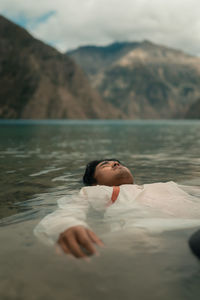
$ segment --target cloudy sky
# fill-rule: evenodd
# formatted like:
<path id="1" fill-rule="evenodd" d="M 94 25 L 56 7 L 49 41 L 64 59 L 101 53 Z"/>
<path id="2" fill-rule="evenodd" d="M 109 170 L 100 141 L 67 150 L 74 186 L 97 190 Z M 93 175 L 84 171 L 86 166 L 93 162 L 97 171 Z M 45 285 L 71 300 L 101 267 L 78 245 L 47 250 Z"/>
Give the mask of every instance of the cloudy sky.
<path id="1" fill-rule="evenodd" d="M 181 49 L 188 53 L 200 56 L 200 0 L 0 0 L 0 14 L 19 24 L 27 29 L 36 37 L 54 46 L 59 50 L 64 51 L 88 44 L 105 45 L 117 41 L 140 41 L 145 39 L 157 43 L 166 45 L 175 48 Z"/>

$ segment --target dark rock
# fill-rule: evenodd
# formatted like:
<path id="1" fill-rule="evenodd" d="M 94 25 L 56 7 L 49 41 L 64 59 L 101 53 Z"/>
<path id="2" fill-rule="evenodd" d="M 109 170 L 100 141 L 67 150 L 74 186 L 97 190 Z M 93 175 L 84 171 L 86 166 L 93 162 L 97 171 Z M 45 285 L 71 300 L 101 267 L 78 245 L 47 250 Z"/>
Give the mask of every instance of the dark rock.
<path id="1" fill-rule="evenodd" d="M 0 15 L 0 113 L 0 118 L 47 119 L 47 118 L 54 119 L 68 118 L 73 119 L 102 118 L 117 118 L 124 115 L 118 109 L 109 104 L 104 102 L 97 92 L 91 88 L 87 78 L 76 64 L 72 58 L 60 53 L 53 48 L 32 37 L 27 31 L 9 21 Z"/>
<path id="2" fill-rule="evenodd" d="M 199 230 L 194 233 L 192 235 L 189 240 L 189 244 L 190 248 L 195 255 L 200 259 L 200 230 Z"/>

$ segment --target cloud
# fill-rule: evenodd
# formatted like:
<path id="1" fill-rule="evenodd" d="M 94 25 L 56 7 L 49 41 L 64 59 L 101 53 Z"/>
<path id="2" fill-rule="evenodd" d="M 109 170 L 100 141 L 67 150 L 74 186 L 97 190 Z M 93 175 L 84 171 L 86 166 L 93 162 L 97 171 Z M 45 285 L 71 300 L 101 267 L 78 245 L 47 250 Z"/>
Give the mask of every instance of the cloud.
<path id="1" fill-rule="evenodd" d="M 108 0 L 58 0 L 54 1 L 50 0 L 35 1 L 25 0 L 1 0 L 0 7 L 0 12 L 11 19 L 16 21 L 24 18 L 25 21 L 23 25 L 36 37 L 46 42 L 54 45 L 62 51 L 74 48 L 81 45 L 93 44 L 104 45 L 116 41 L 138 41 L 147 39 L 157 43 L 167 45 L 171 47 L 179 48 L 191 54 L 200 55 L 200 23 L 199 19 L 200 3 L 198 0 Z"/>

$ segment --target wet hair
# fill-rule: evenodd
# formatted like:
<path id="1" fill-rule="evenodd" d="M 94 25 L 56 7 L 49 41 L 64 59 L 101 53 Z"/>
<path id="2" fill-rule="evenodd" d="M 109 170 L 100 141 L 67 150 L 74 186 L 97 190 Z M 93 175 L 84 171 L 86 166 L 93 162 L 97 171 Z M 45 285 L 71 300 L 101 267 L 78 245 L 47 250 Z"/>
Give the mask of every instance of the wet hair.
<path id="1" fill-rule="evenodd" d="M 106 159 L 96 160 L 89 162 L 86 166 L 85 172 L 83 176 L 83 181 L 84 185 L 89 186 L 90 186 L 97 183 L 95 178 L 94 177 L 95 172 L 96 168 L 96 166 L 100 163 L 104 161 L 116 161 L 120 163 L 120 161 L 116 159 L 112 158 L 110 159 Z"/>

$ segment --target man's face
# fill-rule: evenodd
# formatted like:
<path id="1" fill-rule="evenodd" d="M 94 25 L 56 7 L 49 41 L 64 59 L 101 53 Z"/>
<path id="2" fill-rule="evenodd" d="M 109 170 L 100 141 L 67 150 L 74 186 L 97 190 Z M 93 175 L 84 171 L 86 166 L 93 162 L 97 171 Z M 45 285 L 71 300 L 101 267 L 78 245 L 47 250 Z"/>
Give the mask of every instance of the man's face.
<path id="1" fill-rule="evenodd" d="M 97 165 L 95 170 L 94 177 L 96 180 L 97 184 L 102 185 L 112 186 L 116 186 L 124 184 L 133 184 L 134 180 L 130 170 L 118 162 L 116 161 L 102 161 Z"/>

